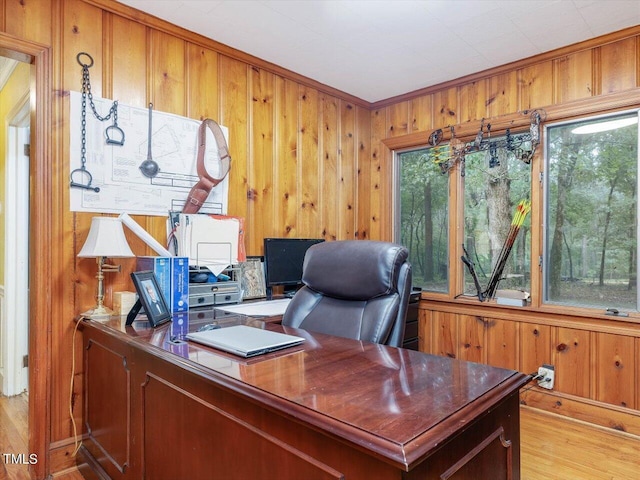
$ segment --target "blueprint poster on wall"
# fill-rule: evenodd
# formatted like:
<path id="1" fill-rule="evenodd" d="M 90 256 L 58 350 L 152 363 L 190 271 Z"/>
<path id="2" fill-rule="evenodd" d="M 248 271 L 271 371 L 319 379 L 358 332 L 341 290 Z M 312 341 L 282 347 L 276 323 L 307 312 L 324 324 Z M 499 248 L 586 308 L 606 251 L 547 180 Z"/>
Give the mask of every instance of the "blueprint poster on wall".
<path id="1" fill-rule="evenodd" d="M 191 188 L 199 179 L 196 169 L 197 137 L 200 121 L 158 111 L 147 108 L 134 107 L 119 103 L 117 107 L 117 127 L 122 130 L 124 141 L 122 145 L 107 143 L 107 133 L 114 136 L 114 130 L 106 128 L 113 126 L 113 119 L 102 122 L 96 118 L 87 98 L 86 105 L 85 163 L 83 172 L 82 151 L 82 96 L 80 92 L 70 91 L 70 182 L 87 183 L 86 179 L 90 177 L 92 189 L 70 187 L 70 210 L 76 211 L 167 216 L 170 211 L 182 211 L 184 203 Z M 200 212 L 216 214 L 226 214 L 228 201 L 228 176 L 214 188 Z M 209 128 L 207 134 L 205 164 L 210 175 L 215 177 L 219 156 L 216 142 Z M 106 117 L 113 102 L 109 100 L 93 97 L 97 113 Z M 154 177 L 145 176 L 140 166 L 147 160 L 153 160 L 157 173 Z M 228 143 L 228 128 L 221 126 L 223 132 Z"/>

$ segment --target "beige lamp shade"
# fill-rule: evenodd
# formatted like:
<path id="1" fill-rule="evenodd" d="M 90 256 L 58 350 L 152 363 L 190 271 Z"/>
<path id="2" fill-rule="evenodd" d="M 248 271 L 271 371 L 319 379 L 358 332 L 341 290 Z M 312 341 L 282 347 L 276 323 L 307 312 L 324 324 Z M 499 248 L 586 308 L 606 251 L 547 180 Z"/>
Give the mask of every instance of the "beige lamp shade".
<path id="1" fill-rule="evenodd" d="M 117 218 L 111 217 L 93 217 L 89 233 L 85 242 L 81 250 L 78 254 L 78 257 L 108 257 L 112 258 L 123 257 L 133 257 L 135 256 L 128 244 L 126 239 L 121 221 Z"/>

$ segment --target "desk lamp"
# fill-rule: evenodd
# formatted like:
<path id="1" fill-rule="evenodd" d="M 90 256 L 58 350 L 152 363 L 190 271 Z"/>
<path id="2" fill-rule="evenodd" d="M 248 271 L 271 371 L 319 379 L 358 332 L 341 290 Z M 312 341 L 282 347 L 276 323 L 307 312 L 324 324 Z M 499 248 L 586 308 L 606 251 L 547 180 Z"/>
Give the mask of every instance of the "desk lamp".
<path id="1" fill-rule="evenodd" d="M 104 263 L 107 257 L 116 258 L 135 257 L 126 240 L 121 222 L 118 218 L 108 217 L 94 217 L 85 243 L 77 256 L 83 258 L 97 258 L 98 271 L 96 277 L 98 281 L 96 299 L 97 297 L 97 306 L 81 315 L 92 318 L 108 317 L 115 312 L 104 306 L 104 272 L 119 272 L 122 267 Z"/>

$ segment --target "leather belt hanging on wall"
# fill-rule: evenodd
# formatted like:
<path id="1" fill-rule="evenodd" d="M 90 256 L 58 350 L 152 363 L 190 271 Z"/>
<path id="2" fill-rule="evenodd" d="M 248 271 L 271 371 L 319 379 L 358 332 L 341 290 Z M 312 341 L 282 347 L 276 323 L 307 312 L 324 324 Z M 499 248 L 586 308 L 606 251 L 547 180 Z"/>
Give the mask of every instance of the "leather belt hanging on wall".
<path id="1" fill-rule="evenodd" d="M 228 149 L 227 144 L 220 126 L 213 119 L 204 119 L 200 126 L 198 132 L 197 171 L 200 180 L 191 188 L 183 209 L 183 213 L 197 213 L 205 202 L 214 187 L 224 180 L 230 169 L 231 158 Z M 205 164 L 206 138 L 206 128 L 209 128 L 213 134 L 218 147 L 219 159 L 219 178 L 212 177 L 207 171 Z"/>

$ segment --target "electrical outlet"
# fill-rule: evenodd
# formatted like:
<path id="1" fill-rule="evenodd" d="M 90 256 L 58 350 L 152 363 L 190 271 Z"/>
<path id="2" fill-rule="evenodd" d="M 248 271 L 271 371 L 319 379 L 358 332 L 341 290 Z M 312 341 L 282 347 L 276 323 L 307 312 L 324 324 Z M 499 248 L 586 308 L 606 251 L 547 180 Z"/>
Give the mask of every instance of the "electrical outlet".
<path id="1" fill-rule="evenodd" d="M 555 374 L 554 366 L 552 365 L 543 364 L 538 370 L 538 374 L 539 376 L 538 381 L 538 385 L 542 388 L 548 389 L 552 390 L 554 386 Z"/>

